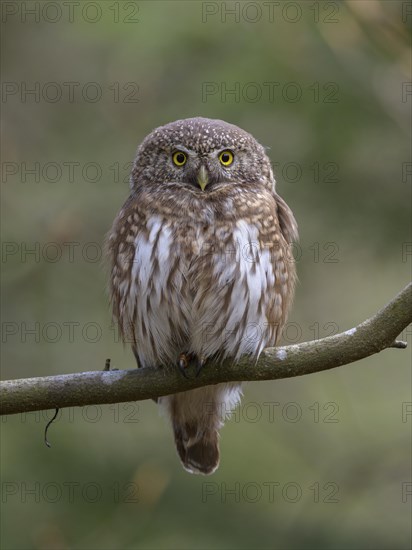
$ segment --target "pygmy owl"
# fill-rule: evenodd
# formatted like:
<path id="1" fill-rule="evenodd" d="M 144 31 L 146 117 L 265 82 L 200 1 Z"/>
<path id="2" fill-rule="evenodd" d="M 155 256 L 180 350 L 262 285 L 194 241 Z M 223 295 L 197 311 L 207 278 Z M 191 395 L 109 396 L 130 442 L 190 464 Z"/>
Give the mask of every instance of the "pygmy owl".
<path id="1" fill-rule="evenodd" d="M 292 301 L 295 281 L 295 266 L 289 247 L 297 238 L 297 224 L 289 207 L 276 192 L 273 172 L 264 148 L 248 133 L 225 121 L 199 118 L 176 121 L 156 129 L 138 147 L 131 177 L 131 193 L 115 220 L 108 238 L 110 265 L 110 290 L 114 314 L 125 341 L 130 341 L 139 367 L 155 367 L 173 363 L 185 372 L 187 366 L 195 365 L 199 371 L 209 357 L 217 361 L 229 358 L 235 362 L 243 355 L 250 356 L 252 364 L 266 346 L 275 346 Z M 240 400 L 241 388 L 237 382 L 204 387 L 159 398 L 158 402 L 170 417 L 178 453 L 186 470 L 193 473 L 211 474 L 219 465 L 219 431 L 225 418 Z"/>

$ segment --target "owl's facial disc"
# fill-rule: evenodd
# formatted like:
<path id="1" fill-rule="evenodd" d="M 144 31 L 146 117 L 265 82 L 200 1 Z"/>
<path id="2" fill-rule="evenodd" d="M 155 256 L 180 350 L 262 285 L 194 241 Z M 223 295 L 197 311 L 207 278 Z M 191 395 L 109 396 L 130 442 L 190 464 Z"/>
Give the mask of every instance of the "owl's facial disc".
<path id="1" fill-rule="evenodd" d="M 196 146 L 189 148 L 186 143 L 174 143 L 172 148 L 165 148 L 163 152 L 167 155 L 170 165 L 173 170 L 173 177 L 170 179 L 185 184 L 195 188 L 199 192 L 208 192 L 216 190 L 216 185 L 225 184 L 233 180 L 233 174 L 232 170 L 238 167 L 237 153 L 235 144 L 221 144 L 227 147 L 211 148 Z M 242 156 L 240 153 L 239 157 L 241 160 Z"/>
<path id="2" fill-rule="evenodd" d="M 189 168 L 188 172 L 185 172 L 190 184 L 194 185 L 204 191 L 206 187 L 211 181 L 212 178 L 208 169 L 204 163 L 204 161 L 199 164 L 198 160 L 194 160 L 194 155 L 181 147 L 180 149 L 176 149 L 172 155 L 172 160 L 175 166 L 183 169 L 183 167 L 188 166 Z"/>

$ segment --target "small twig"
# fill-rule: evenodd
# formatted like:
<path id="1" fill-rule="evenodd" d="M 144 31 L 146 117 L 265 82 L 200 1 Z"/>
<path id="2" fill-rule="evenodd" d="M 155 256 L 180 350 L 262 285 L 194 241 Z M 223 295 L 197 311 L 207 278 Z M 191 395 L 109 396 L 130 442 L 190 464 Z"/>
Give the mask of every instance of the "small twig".
<path id="1" fill-rule="evenodd" d="M 51 420 L 48 422 L 45 428 L 44 437 L 44 441 L 47 447 L 50 448 L 51 446 L 47 438 L 47 434 L 49 427 L 54 421 L 57 417 L 59 412 L 59 408 L 55 408 L 55 413 Z"/>
<path id="2" fill-rule="evenodd" d="M 391 344 L 390 348 L 405 349 L 407 348 L 407 342 L 403 341 L 396 340 Z"/>

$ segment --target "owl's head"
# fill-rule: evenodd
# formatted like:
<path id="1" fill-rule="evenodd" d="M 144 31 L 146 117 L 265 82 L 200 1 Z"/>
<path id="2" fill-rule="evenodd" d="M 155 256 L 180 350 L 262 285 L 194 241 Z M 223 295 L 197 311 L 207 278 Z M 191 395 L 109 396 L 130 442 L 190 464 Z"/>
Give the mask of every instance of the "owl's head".
<path id="1" fill-rule="evenodd" d="M 179 120 L 158 128 L 146 137 L 138 149 L 131 179 L 131 188 L 136 189 L 142 185 L 155 187 L 164 186 L 183 188 L 192 193 L 209 193 L 228 186 L 239 185 L 254 187 L 260 184 L 273 190 L 274 180 L 270 162 L 263 147 L 248 133 L 234 125 L 218 120 L 199 117 Z"/>

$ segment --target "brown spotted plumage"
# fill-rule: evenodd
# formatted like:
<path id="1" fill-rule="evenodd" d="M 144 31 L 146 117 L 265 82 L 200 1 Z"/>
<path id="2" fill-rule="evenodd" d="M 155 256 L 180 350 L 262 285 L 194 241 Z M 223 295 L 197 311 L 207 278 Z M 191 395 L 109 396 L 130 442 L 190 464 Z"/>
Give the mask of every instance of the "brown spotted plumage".
<path id="1" fill-rule="evenodd" d="M 193 363 L 199 370 L 208 358 L 237 360 L 245 354 L 257 359 L 263 348 L 276 344 L 292 301 L 295 279 L 295 268 L 290 246 L 297 237 L 297 226 L 291 210 L 275 192 L 275 181 L 269 160 L 263 147 L 248 133 L 235 126 L 219 120 L 193 118 L 174 122 L 154 130 L 139 146 L 131 177 L 131 194 L 116 218 L 108 240 L 111 269 L 110 286 L 114 314 L 125 341 L 131 342 L 138 366 L 151 367 L 174 363 L 184 371 Z M 219 430 L 230 411 L 240 401 L 240 383 L 211 386 L 160 398 L 159 403 L 167 412 L 172 422 L 177 450 L 185 468 L 190 472 L 209 474 L 217 469 L 219 462 Z"/>

